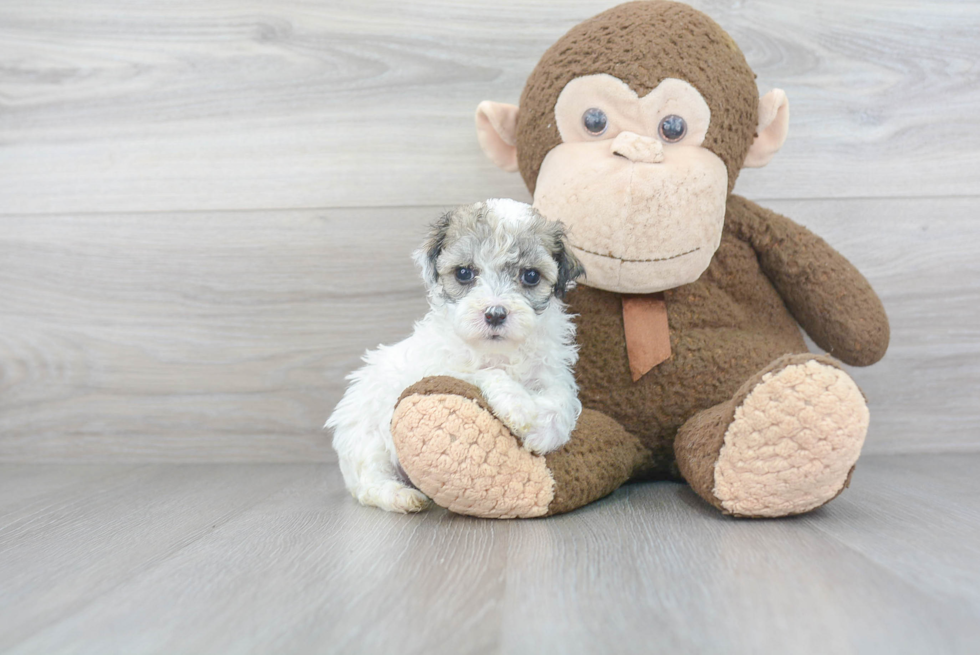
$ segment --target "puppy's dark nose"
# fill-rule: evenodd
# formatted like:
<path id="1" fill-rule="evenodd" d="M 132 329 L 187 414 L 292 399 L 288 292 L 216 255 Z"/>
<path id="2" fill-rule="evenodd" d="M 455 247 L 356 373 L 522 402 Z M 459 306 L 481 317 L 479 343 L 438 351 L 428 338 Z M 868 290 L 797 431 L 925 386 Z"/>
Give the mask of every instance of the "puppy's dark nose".
<path id="1" fill-rule="evenodd" d="M 507 310 L 501 306 L 492 306 L 485 311 L 485 320 L 487 324 L 493 327 L 498 327 L 506 320 L 507 314 Z"/>

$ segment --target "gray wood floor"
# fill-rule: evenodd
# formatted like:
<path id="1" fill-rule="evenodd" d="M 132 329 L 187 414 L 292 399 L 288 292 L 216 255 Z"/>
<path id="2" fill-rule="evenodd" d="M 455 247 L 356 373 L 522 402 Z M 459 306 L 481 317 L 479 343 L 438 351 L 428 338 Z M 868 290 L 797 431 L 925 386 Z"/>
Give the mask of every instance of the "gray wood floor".
<path id="1" fill-rule="evenodd" d="M 980 455 L 878 455 L 864 458 L 848 491 L 832 504 L 807 516 L 770 522 L 721 518 L 682 484 L 636 484 L 578 512 L 552 519 L 505 522 L 475 520 L 437 510 L 410 517 L 357 506 L 343 489 L 334 465 L 314 464 L 2 465 L 0 480 L 0 651 L 14 653 L 645 653 L 889 653 L 976 653 L 980 642 Z"/>

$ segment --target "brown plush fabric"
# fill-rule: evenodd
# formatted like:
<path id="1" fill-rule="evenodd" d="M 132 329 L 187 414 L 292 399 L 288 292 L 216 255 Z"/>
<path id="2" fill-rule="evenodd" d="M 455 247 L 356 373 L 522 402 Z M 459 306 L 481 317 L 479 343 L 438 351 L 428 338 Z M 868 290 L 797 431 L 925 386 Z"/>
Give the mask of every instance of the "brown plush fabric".
<path id="1" fill-rule="evenodd" d="M 417 395 L 433 395 L 452 394 L 461 396 L 475 402 L 485 410 L 491 411 L 479 388 L 471 384 L 450 376 L 431 376 L 420 380 L 403 391 L 398 400 L 396 406 L 408 396 Z"/>
<path id="2" fill-rule="evenodd" d="M 794 317 L 819 346 L 845 363 L 858 366 L 867 366 L 881 360 L 888 346 L 891 331 L 883 305 L 871 286 L 852 264 L 840 255 L 822 239 L 791 220 L 733 194 L 729 199 L 727 225 L 736 234 L 751 245 L 757 254 L 762 270 L 778 291 Z"/>
<path id="3" fill-rule="evenodd" d="M 810 288 L 811 295 L 797 294 L 794 314 L 822 317 L 835 336 L 837 307 L 828 307 L 825 299 L 847 295 L 823 289 L 832 271 L 841 271 L 846 282 L 863 294 L 861 303 L 845 304 L 853 324 L 868 326 L 868 330 L 846 330 L 843 326 L 845 349 L 832 337 L 820 337 L 835 347 L 832 353 L 847 363 L 869 365 L 882 355 L 887 344 L 887 321 L 880 303 L 866 281 L 847 260 L 806 229 L 741 198 L 731 196 L 722 242 L 707 271 L 696 282 L 665 292 L 673 355 L 634 383 L 631 378 L 621 309 L 621 295 L 581 285 L 569 295 L 570 310 L 577 315 L 580 360 L 575 370 L 583 405 L 608 414 L 645 443 L 655 457 L 654 477 L 676 477 L 672 439 L 682 424 L 695 414 L 732 398 L 744 382 L 785 354 L 808 352 L 800 329 L 760 262 L 786 262 L 783 268 L 773 274 L 788 292 L 800 285 Z M 775 221 L 781 229 L 795 236 L 778 244 L 788 252 L 757 254 L 752 244 L 759 232 L 765 238 Z M 820 266 L 796 267 L 788 263 L 795 258 L 808 262 L 808 254 L 794 248 L 808 248 Z"/>
<path id="4" fill-rule="evenodd" d="M 755 76 L 735 42 L 719 25 L 702 13 L 684 4 L 655 0 L 622 4 L 575 26 L 546 51 L 529 78 L 521 97 L 516 141 L 520 171 L 528 188 L 533 194 L 540 166 L 546 154 L 561 142 L 554 115 L 555 102 L 566 84 L 577 77 L 600 73 L 608 73 L 624 81 L 642 98 L 665 78 L 672 77 L 688 81 L 701 93 L 711 110 L 712 120 L 703 145 L 724 161 L 729 173 L 729 193 L 733 187 L 754 137 L 758 119 L 758 93 Z"/>
<path id="5" fill-rule="evenodd" d="M 650 476 L 677 479 L 672 440 L 680 426 L 696 413 L 730 399 L 745 381 L 783 354 L 807 351 L 802 335 L 779 296 L 760 269 L 752 247 L 726 230 L 709 268 L 696 282 L 665 292 L 673 356 L 633 383 L 626 348 L 620 294 L 580 286 L 569 295 L 570 311 L 578 315 L 576 322 L 581 355 L 575 371 L 583 405 L 607 414 L 641 439 L 653 453 L 655 465 L 649 472 Z"/>
<path id="6" fill-rule="evenodd" d="M 686 422 L 677 433 L 674 446 L 678 467 L 684 479 L 699 496 L 716 508 L 723 511 L 721 502 L 713 493 L 715 483 L 714 472 L 719 453 L 724 442 L 724 437 L 733 417 L 735 407 L 732 403 L 726 402 L 700 412 Z"/>
<path id="7" fill-rule="evenodd" d="M 650 455 L 637 438 L 629 433 L 613 420 L 597 412 L 585 409 L 580 417 L 576 429 L 569 443 L 561 449 L 546 456 L 546 462 L 555 482 L 555 496 L 548 508 L 548 515 L 567 512 L 606 496 L 630 479 L 635 472 L 647 464 Z"/>
<path id="8" fill-rule="evenodd" d="M 715 469 L 726 433 L 734 418 L 736 410 L 750 393 L 763 379 L 766 374 L 775 372 L 792 365 L 812 361 L 839 368 L 839 363 L 829 356 L 803 353 L 782 356 L 748 379 L 731 399 L 696 414 L 683 424 L 676 436 L 674 446 L 678 467 L 683 477 L 697 494 L 717 508 L 728 513 L 722 506 L 722 501 L 715 496 Z"/>

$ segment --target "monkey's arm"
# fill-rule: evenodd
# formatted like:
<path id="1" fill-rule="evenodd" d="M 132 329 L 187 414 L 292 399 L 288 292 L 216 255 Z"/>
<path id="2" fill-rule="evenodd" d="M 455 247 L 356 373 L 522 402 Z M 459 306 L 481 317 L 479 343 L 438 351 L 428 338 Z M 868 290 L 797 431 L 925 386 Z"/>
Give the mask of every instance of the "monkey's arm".
<path id="1" fill-rule="evenodd" d="M 890 329 L 883 305 L 869 283 L 853 265 L 818 236 L 789 219 L 732 194 L 729 201 L 727 222 L 738 236 L 751 244 L 756 252 L 762 269 L 783 299 L 791 313 L 818 346 L 847 364 L 866 367 L 883 358 L 889 342 Z"/>

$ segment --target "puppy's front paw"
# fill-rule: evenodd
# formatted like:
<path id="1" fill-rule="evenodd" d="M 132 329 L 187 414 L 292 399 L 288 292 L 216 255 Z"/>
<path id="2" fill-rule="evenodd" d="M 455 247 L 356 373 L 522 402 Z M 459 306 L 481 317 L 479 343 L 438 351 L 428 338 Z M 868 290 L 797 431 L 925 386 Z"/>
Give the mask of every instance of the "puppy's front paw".
<path id="1" fill-rule="evenodd" d="M 537 421 L 538 415 L 537 408 L 532 399 L 523 394 L 498 394 L 493 399 L 487 398 L 493 412 L 511 431 L 514 435 L 523 438 L 533 429 Z"/>
<path id="2" fill-rule="evenodd" d="M 520 385 L 501 371 L 494 370 L 483 372 L 478 381 L 481 392 L 497 418 L 502 422 L 518 437 L 523 437 L 532 430 L 537 420 L 538 414 L 537 404 L 528 392 Z"/>
<path id="3" fill-rule="evenodd" d="M 374 506 L 387 511 L 403 513 L 415 513 L 428 508 L 431 503 L 430 499 L 419 490 L 396 481 L 386 480 L 387 481 L 362 484 L 352 491 L 352 495 L 363 505 Z"/>
<path id="4" fill-rule="evenodd" d="M 566 431 L 561 430 L 558 426 L 554 416 L 545 414 L 542 421 L 523 437 L 522 441 L 525 448 L 534 454 L 543 455 L 558 449 L 567 443 L 571 435 Z"/>

